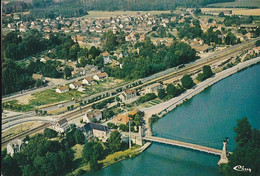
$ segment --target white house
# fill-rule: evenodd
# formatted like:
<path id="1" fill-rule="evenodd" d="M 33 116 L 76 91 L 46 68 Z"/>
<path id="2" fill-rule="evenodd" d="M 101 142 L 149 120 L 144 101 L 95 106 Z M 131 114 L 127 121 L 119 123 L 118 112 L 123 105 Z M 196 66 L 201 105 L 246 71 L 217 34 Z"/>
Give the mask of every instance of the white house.
<path id="1" fill-rule="evenodd" d="M 79 82 L 76 82 L 69 84 L 69 87 L 72 89 L 77 89 L 81 87 L 82 86 L 82 82 L 81 81 L 77 81 Z"/>
<path id="2" fill-rule="evenodd" d="M 109 56 L 109 53 L 107 51 L 101 54 L 103 56 L 104 64 L 112 63 L 111 62 L 111 60 Z"/>
<path id="3" fill-rule="evenodd" d="M 90 111 L 86 113 L 83 117 L 83 122 L 87 122 L 88 123 L 92 121 L 94 119 L 96 119 L 98 121 L 102 119 L 102 114 L 100 110 L 96 109 L 94 111 Z"/>
<path id="4" fill-rule="evenodd" d="M 125 100 L 129 100 L 136 97 L 137 96 L 136 91 L 135 89 L 129 90 L 131 89 L 127 89 L 123 91 L 125 92 L 122 93 L 122 95 L 124 99 Z"/>
<path id="5" fill-rule="evenodd" d="M 105 72 L 103 73 L 99 73 L 93 76 L 93 79 L 98 80 L 96 81 L 102 80 L 106 78 L 108 78 L 108 74 Z"/>
<path id="6" fill-rule="evenodd" d="M 60 120 L 54 125 L 56 126 L 53 126 L 53 130 L 58 131 L 56 132 L 62 133 L 66 131 L 69 127 L 67 119 L 64 118 Z"/>
<path id="7" fill-rule="evenodd" d="M 93 78 L 89 76 L 89 77 L 84 78 L 82 81 L 83 84 L 85 84 L 89 85 L 93 83 L 94 83 L 94 79 Z"/>
<path id="8" fill-rule="evenodd" d="M 15 139 L 13 140 L 7 144 L 7 154 L 10 154 L 11 157 L 13 157 L 14 153 L 20 152 L 25 146 L 25 145 L 22 140 L 18 139 Z"/>
<path id="9" fill-rule="evenodd" d="M 103 143 L 104 142 L 109 138 L 109 128 L 106 126 L 101 125 L 93 123 L 87 123 L 87 124 L 80 128 L 83 132 L 86 138 L 88 139 L 92 137 L 97 137 L 100 141 L 101 139 Z"/>
<path id="10" fill-rule="evenodd" d="M 63 93 L 69 91 L 69 87 L 67 86 L 61 86 L 57 88 L 56 91 L 58 93 Z"/>

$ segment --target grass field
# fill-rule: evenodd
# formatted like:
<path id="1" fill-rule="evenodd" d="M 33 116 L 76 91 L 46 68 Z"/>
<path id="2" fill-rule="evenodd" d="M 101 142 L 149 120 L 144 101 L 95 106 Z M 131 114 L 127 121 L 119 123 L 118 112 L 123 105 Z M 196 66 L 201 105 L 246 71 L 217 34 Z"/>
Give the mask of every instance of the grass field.
<path id="1" fill-rule="evenodd" d="M 203 12 L 208 11 L 221 11 L 232 10 L 232 14 L 237 15 L 246 15 L 250 16 L 248 15 L 260 16 L 260 8 L 256 9 L 252 9 L 240 8 L 201 8 L 202 13 Z M 260 0 L 259 1 L 260 3 Z"/>
<path id="2" fill-rule="evenodd" d="M 171 11 L 88 11 L 89 14 L 85 16 L 82 17 L 91 18 L 108 18 L 113 17 L 117 15 L 124 15 L 122 14 L 132 15 L 137 14 L 139 12 L 142 14 L 151 13 L 149 14 L 154 15 L 164 13 L 168 13 Z M 82 18 L 81 16 L 80 18 Z"/>
<path id="3" fill-rule="evenodd" d="M 255 7 L 260 8 L 260 0 L 237 0 L 234 2 L 218 3 L 208 5 L 208 7 Z"/>

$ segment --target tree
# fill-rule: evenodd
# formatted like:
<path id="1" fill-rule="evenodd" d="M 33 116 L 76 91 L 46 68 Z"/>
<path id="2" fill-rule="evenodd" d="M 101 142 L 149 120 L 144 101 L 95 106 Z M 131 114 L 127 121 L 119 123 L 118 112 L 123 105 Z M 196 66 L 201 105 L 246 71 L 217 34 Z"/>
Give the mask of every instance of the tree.
<path id="1" fill-rule="evenodd" d="M 161 100 L 162 99 L 168 94 L 165 93 L 165 89 L 163 88 L 164 89 L 159 89 L 158 92 L 158 96 Z"/>
<path id="2" fill-rule="evenodd" d="M 7 157 L 2 158 L 1 168 L 2 166 L 1 173 L 5 176 L 18 176 L 22 175 L 21 172 L 21 171 L 15 159 L 14 159 L 9 155 L 5 156 Z"/>
<path id="3" fill-rule="evenodd" d="M 188 89 L 194 86 L 195 84 L 190 76 L 186 74 L 187 75 L 184 75 L 181 79 L 182 86 L 187 89 Z"/>
<path id="4" fill-rule="evenodd" d="M 209 65 L 205 65 L 204 67 L 203 65 L 203 73 L 205 78 L 208 78 L 212 76 L 213 74 L 213 73 L 210 66 Z"/>
<path id="5" fill-rule="evenodd" d="M 90 170 L 93 172 L 101 169 L 102 167 L 102 163 L 98 163 L 98 161 L 94 159 L 91 159 L 89 163 Z"/>
<path id="6" fill-rule="evenodd" d="M 84 133 L 78 130 L 75 130 L 74 135 L 76 145 L 77 144 L 84 144 L 85 138 L 84 134 L 82 134 Z"/>
<path id="7" fill-rule="evenodd" d="M 113 131 L 110 136 L 107 142 L 108 142 L 109 149 L 113 152 L 119 151 L 121 149 L 122 145 L 121 138 L 121 134 L 117 131 Z"/>
<path id="8" fill-rule="evenodd" d="M 256 46 L 260 46 L 260 40 L 257 40 L 255 44 Z"/>
<path id="9" fill-rule="evenodd" d="M 236 131 L 236 135 L 235 139 L 237 144 L 242 147 L 244 145 L 250 140 L 251 136 L 251 126 L 248 121 L 246 117 L 245 117 L 241 119 L 238 119 L 237 122 L 237 127 L 234 128 L 235 133 Z"/>
<path id="10" fill-rule="evenodd" d="M 219 17 L 225 17 L 224 12 L 220 12 L 219 15 Z"/>
<path id="11" fill-rule="evenodd" d="M 45 128 L 44 131 L 44 136 L 46 136 L 48 138 L 52 138 L 57 137 L 57 132 L 51 129 L 47 128 Z"/>
<path id="12" fill-rule="evenodd" d="M 181 92 L 181 90 L 176 87 L 172 84 L 168 84 L 167 87 L 166 91 L 167 89 L 167 95 L 172 96 L 170 97 L 175 97 L 179 95 Z"/>
<path id="13" fill-rule="evenodd" d="M 229 162 L 230 163 L 221 166 L 221 169 L 225 176 L 250 175 L 254 176 L 258 176 L 260 174 L 260 170 L 259 166 L 260 164 L 260 160 L 258 156 L 260 155 L 260 130 L 256 129 L 251 130 L 251 126 L 248 121 L 246 117 L 237 120 L 237 125 L 234 129 L 236 133 L 235 139 L 237 145 L 233 153 L 228 156 Z M 238 165 L 242 165 L 246 168 L 250 168 L 252 172 L 244 172 L 240 173 L 234 170 L 233 167 Z"/>
<path id="14" fill-rule="evenodd" d="M 228 45 L 232 45 L 236 44 L 237 39 L 235 35 L 231 32 L 228 32 L 228 33 L 225 39 L 225 43 Z"/>
<path id="15" fill-rule="evenodd" d="M 64 70 L 64 74 L 66 79 L 72 75 L 71 73 L 72 69 L 70 67 L 66 66 L 65 66 Z"/>
<path id="16" fill-rule="evenodd" d="M 96 142 L 92 141 L 91 142 L 87 142 L 85 143 L 82 155 L 83 157 L 83 161 L 86 163 L 90 162 L 92 160 L 96 161 L 102 158 L 104 151 L 102 146 L 100 142 Z"/>

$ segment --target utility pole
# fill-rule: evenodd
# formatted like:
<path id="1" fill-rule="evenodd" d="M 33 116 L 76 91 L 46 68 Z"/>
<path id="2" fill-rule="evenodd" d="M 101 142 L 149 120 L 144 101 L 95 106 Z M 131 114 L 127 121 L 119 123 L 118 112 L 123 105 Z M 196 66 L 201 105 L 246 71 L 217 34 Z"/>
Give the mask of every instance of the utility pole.
<path id="1" fill-rule="evenodd" d="M 131 121 L 129 116 L 129 148 L 131 148 L 131 128 L 130 123 Z"/>

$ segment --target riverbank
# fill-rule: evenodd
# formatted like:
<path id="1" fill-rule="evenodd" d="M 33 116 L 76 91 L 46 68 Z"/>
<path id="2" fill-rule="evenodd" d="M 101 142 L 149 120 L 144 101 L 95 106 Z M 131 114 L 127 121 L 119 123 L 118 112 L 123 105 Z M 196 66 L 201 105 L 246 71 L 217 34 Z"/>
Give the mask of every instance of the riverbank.
<path id="1" fill-rule="evenodd" d="M 163 103 L 147 108 L 140 109 L 145 112 L 145 116 L 144 119 L 146 123 L 145 125 L 146 131 L 145 130 L 145 135 L 152 135 L 152 130 L 150 125 L 149 124 L 149 120 L 153 114 L 157 114 L 159 117 L 163 117 L 166 114 L 171 111 L 179 105 L 183 103 L 194 96 L 198 94 L 207 88 L 213 85 L 221 80 L 226 78 L 233 74 L 238 72 L 248 67 L 256 64 L 260 62 L 260 57 L 256 57 L 258 58 L 251 59 L 239 64 L 235 66 L 218 73 L 204 81 L 198 84 L 191 89 L 189 89 L 180 95 L 169 100 Z"/>

